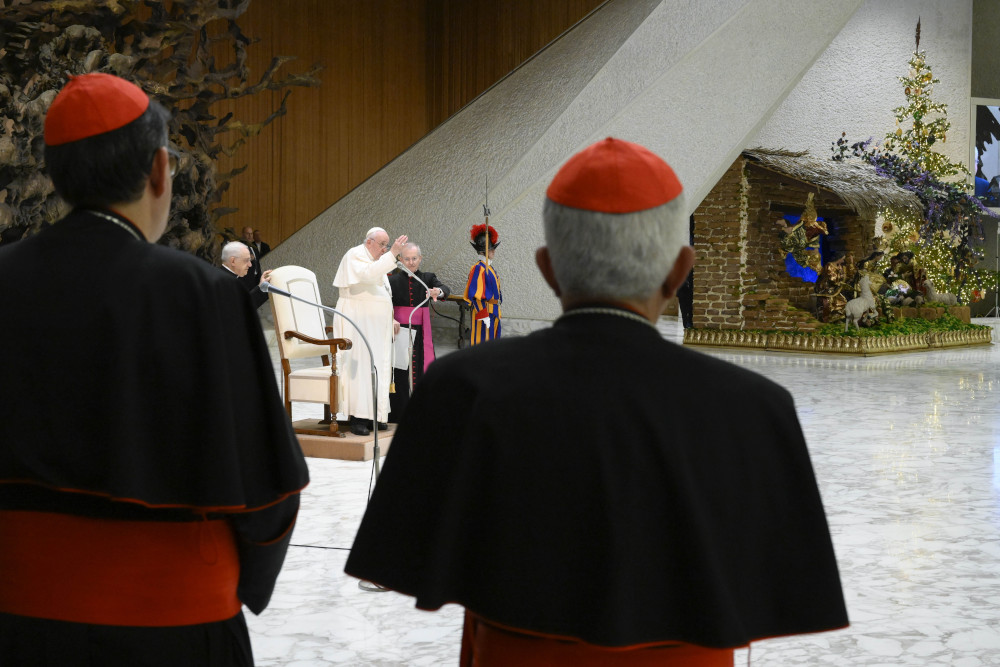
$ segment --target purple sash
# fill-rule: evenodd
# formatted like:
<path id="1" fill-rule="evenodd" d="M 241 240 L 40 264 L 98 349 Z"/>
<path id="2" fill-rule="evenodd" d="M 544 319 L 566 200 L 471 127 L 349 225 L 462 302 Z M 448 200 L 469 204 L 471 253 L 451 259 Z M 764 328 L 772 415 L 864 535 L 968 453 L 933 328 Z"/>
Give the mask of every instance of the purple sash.
<path id="1" fill-rule="evenodd" d="M 423 349 L 423 371 L 426 371 L 427 366 L 434 360 L 434 349 L 431 330 L 431 312 L 429 307 L 413 308 L 414 307 L 394 306 L 394 319 L 405 326 L 410 320 L 411 311 L 415 311 L 412 318 L 413 325 L 422 331 Z M 406 327 L 401 328 L 401 335 Z"/>

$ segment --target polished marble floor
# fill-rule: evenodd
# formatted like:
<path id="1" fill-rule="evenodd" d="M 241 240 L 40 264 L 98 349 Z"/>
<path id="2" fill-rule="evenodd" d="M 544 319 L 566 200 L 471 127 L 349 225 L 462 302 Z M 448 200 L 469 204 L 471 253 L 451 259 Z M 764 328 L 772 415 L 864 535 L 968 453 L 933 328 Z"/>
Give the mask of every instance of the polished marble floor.
<path id="1" fill-rule="evenodd" d="M 830 523 L 852 625 L 843 631 L 765 641 L 752 645 L 752 666 L 835 665 L 954 667 L 1000 665 L 1000 346 L 996 332 L 1000 320 L 977 320 L 995 327 L 993 346 L 865 358 L 716 350 L 708 353 L 757 371 L 787 387 L 795 396 Z M 312 483 L 303 495 L 302 510 L 288 557 L 269 608 L 259 617 L 247 616 L 258 666 L 393 665 L 456 665 L 463 610 L 452 605 L 434 613 L 415 611 L 411 599 L 392 592 L 366 593 L 342 570 L 372 482 L 372 464 L 309 459 Z M 665 338 L 678 342 L 682 331 L 676 319 L 664 318 L 659 326 Z M 747 664 L 747 651 L 737 651 L 736 665 Z"/>

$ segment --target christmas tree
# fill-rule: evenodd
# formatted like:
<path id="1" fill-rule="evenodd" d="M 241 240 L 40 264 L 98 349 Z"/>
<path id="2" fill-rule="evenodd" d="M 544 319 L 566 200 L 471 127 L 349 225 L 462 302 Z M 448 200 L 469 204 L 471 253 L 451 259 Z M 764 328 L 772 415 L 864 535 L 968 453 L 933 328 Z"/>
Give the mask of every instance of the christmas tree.
<path id="1" fill-rule="evenodd" d="M 933 85 L 939 83 L 939 79 L 934 78 L 925 53 L 919 49 L 920 33 L 920 23 L 919 18 L 916 30 L 916 48 L 908 62 L 910 69 L 908 75 L 897 77 L 903 85 L 907 104 L 893 109 L 896 120 L 896 130 L 886 135 L 883 150 L 894 153 L 918 165 L 921 169 L 939 178 L 957 175 L 969 176 L 969 171 L 963 164 L 950 161 L 945 155 L 933 149 L 936 144 L 945 142 L 951 125 L 947 118 L 947 104 L 932 101 Z M 909 123 L 909 128 L 903 129 L 900 123 Z"/>
<path id="2" fill-rule="evenodd" d="M 906 250 L 914 252 L 916 264 L 925 268 L 937 291 L 956 294 L 963 304 L 975 300 L 988 288 L 996 286 L 997 277 L 990 272 L 973 268 L 983 256 L 980 247 L 983 236 L 982 219 L 993 215 L 969 192 L 970 186 L 963 180 L 945 181 L 947 177 L 968 176 L 969 172 L 963 164 L 953 162 L 934 149 L 944 143 L 951 125 L 947 118 L 947 105 L 932 101 L 932 86 L 940 81 L 934 78 L 925 53 L 919 49 L 920 25 L 919 19 L 916 31 L 916 47 L 909 61 L 910 69 L 907 76 L 897 77 L 904 87 L 907 104 L 893 109 L 898 127 L 887 135 L 882 146 L 871 146 L 871 140 L 852 144 L 843 136 L 832 145 L 833 159 L 840 160 L 853 156 L 868 160 L 880 174 L 893 179 L 902 187 L 915 193 L 923 203 L 924 215 L 919 224 L 891 212 L 885 213 L 890 226 L 905 233 L 892 235 L 878 271 L 885 270 L 893 254 Z"/>

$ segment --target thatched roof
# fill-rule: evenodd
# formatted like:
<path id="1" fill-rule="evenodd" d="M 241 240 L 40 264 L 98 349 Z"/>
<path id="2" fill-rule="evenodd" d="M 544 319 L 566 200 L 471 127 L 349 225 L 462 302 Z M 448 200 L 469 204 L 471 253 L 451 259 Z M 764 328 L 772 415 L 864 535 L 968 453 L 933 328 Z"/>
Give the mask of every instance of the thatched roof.
<path id="1" fill-rule="evenodd" d="M 889 178 L 877 174 L 873 166 L 860 160 L 837 161 L 830 159 L 819 159 L 804 152 L 758 148 L 744 150 L 742 155 L 761 167 L 802 181 L 832 192 L 863 217 L 874 219 L 880 210 L 885 208 L 921 215 L 923 210 L 922 204 L 916 194 L 902 188 Z"/>

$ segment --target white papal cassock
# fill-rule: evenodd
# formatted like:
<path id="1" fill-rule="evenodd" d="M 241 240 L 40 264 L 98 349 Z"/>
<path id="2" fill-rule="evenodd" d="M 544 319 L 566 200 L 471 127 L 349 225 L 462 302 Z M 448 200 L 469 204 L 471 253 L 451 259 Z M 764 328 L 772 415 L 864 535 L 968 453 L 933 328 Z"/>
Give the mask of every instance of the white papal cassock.
<path id="1" fill-rule="evenodd" d="M 396 258 L 388 251 L 376 261 L 363 244 L 350 249 L 343 257 L 333 283 L 340 290 L 336 308 L 356 323 L 370 344 L 377 371 L 378 383 L 378 421 L 387 422 L 389 407 L 389 385 L 392 379 L 391 358 L 393 327 L 393 311 L 390 286 L 386 275 L 396 266 Z M 368 349 L 352 325 L 342 317 L 333 315 L 333 337 L 353 340 L 353 348 L 337 355 L 339 373 L 338 392 L 338 413 L 363 419 L 373 419 L 371 368 Z"/>

